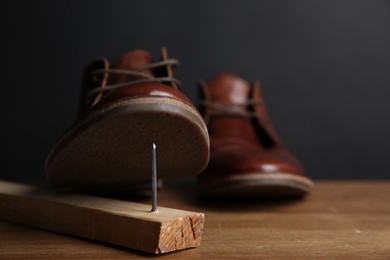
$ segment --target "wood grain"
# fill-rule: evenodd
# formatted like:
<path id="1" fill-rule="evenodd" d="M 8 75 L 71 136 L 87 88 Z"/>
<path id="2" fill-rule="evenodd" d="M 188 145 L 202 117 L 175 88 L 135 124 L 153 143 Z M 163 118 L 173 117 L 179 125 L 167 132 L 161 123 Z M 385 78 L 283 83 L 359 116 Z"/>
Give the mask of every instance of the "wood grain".
<path id="1" fill-rule="evenodd" d="M 199 201 L 196 196 L 196 184 L 191 182 L 168 184 L 159 195 L 159 203 L 163 206 L 205 212 L 207 218 L 202 236 L 202 245 L 196 249 L 180 251 L 158 257 L 173 259 L 298 259 L 390 259 L 390 181 L 322 181 L 316 183 L 312 194 L 302 200 L 290 200 L 268 201 L 254 199 L 250 201 Z M 28 258 L 51 259 L 55 258 L 72 259 L 98 258 L 109 259 L 137 259 L 146 257 L 142 253 L 106 245 L 23 226 L 0 222 L 0 259 L 23 259 Z M 137 202 L 148 203 L 150 200 L 140 199 Z M 121 199 L 135 199 L 130 197 Z"/>
<path id="2" fill-rule="evenodd" d="M 32 186 L 0 181 L 0 219 L 14 222 L 89 239 L 105 242 L 115 245 L 157 254 L 199 246 L 204 222 L 204 214 L 161 207 L 154 213 L 150 212 L 150 205 L 71 193 L 66 191 L 52 191 Z"/>

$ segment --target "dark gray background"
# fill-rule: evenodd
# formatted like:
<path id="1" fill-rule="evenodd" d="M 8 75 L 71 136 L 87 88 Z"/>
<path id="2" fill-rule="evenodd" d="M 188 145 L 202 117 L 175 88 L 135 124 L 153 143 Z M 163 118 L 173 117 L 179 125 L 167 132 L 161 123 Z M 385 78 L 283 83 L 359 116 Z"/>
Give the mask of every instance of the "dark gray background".
<path id="1" fill-rule="evenodd" d="M 0 1 L 1 36 L 0 60 L 1 68 L 1 178 L 43 178 L 45 157 L 56 140 L 72 123 L 76 115 L 81 74 L 83 67 L 94 58 L 104 56 L 112 59 L 134 48 L 144 48 L 158 56 L 160 46 L 167 46 L 171 56 L 181 60 L 181 66 L 175 74 L 182 81 L 185 93 L 197 104 L 195 81 L 201 78 L 206 79 L 218 71 L 234 72 L 251 81 L 258 79 L 262 82 L 268 110 L 284 142 L 306 167 L 309 176 L 316 178 L 388 178 L 390 155 L 390 119 L 390 1 L 353 0 L 349 1 L 289 1 L 78 1 L 4 1 Z"/>

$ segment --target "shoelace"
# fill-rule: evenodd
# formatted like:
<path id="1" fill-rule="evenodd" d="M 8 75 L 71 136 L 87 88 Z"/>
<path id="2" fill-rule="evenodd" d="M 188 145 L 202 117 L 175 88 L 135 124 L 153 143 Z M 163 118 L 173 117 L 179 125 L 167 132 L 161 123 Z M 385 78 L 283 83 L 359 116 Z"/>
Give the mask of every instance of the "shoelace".
<path id="1" fill-rule="evenodd" d="M 139 77 L 142 79 L 131 80 L 115 84 L 109 85 L 102 87 L 98 87 L 91 90 L 87 93 L 87 100 L 91 100 L 91 97 L 99 94 L 117 89 L 123 87 L 135 84 L 149 82 L 156 82 L 160 83 L 167 82 L 175 82 L 180 88 L 181 84 L 180 81 L 173 77 L 155 77 L 148 74 L 142 71 L 170 65 L 178 65 L 180 61 L 173 59 L 168 59 L 158 62 L 152 63 L 137 70 L 110 69 L 107 70 L 103 69 L 97 70 L 92 73 L 94 76 L 99 74 L 103 74 L 107 73 L 112 74 L 126 75 L 130 76 Z"/>

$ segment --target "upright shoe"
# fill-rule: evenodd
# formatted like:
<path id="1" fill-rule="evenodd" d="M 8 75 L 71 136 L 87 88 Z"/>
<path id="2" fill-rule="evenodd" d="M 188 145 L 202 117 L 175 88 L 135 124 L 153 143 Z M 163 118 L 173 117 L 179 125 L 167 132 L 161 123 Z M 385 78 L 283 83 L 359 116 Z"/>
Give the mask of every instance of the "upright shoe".
<path id="1" fill-rule="evenodd" d="M 200 172 L 206 167 L 209 157 L 209 139 L 207 129 L 201 116 L 186 96 L 179 91 L 179 83 L 173 76 L 171 68 L 179 63 L 175 60 L 168 59 L 167 52 L 163 48 L 161 61 L 154 62 L 149 53 L 142 50 L 136 50 L 122 56 L 112 63 L 103 58 L 91 63 L 85 70 L 82 85 L 80 109 L 80 116 L 76 122 L 58 141 L 49 154 L 46 164 L 47 179 L 53 186 L 64 186 L 86 190 L 126 190 L 151 179 L 151 147 L 154 142 L 157 146 L 158 178 L 177 178 L 194 175 Z"/>
<path id="2" fill-rule="evenodd" d="M 204 197 L 213 197 L 220 198 L 227 197 L 238 198 L 243 197 L 248 198 L 261 197 L 300 196 L 310 191 L 313 183 L 304 175 L 304 171 L 301 165 L 289 152 L 282 143 L 275 130 L 266 112 L 261 93 L 259 83 L 250 84 L 237 76 L 227 73 L 216 74 L 208 83 L 203 82 L 200 87 L 202 99 L 201 110 L 209 130 L 211 154 L 209 165 L 199 177 L 200 185 L 200 195 Z"/>

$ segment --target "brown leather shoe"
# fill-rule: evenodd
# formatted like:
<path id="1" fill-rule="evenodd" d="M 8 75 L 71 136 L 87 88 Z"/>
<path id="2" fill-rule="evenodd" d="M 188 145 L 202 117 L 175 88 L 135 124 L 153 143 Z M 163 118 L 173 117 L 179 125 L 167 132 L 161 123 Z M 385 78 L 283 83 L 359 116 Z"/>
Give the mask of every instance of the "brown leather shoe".
<path id="1" fill-rule="evenodd" d="M 49 183 L 56 186 L 66 186 L 79 189 L 102 190 L 127 190 L 132 186 L 151 180 L 151 147 L 153 142 L 157 144 L 157 162 L 159 178 L 177 178 L 194 175 L 200 172 L 205 168 L 209 158 L 209 139 L 207 129 L 201 116 L 191 103 L 188 98 L 179 91 L 179 83 L 172 75 L 172 67 L 178 64 L 177 60 L 169 59 L 164 48 L 161 61 L 153 62 L 150 54 L 142 50 L 136 50 L 124 55 L 112 63 L 103 58 L 92 63 L 86 68 L 83 79 L 81 109 L 79 119 L 58 141 L 47 158 L 46 169 Z"/>
<path id="2" fill-rule="evenodd" d="M 284 196 L 298 196 L 309 192 L 312 187 L 312 182 L 304 176 L 304 171 L 300 164 L 283 145 L 270 120 L 265 109 L 259 83 L 249 84 L 241 78 L 229 73 L 221 73 L 213 77 L 207 84 L 203 82 L 200 87 L 203 100 L 201 107 L 201 112 L 204 116 L 210 135 L 211 155 L 209 164 L 203 173 L 199 176 L 200 186 L 200 195 L 206 197 L 230 197 L 235 198 L 244 197 L 249 198 L 259 196 L 275 197 Z"/>

